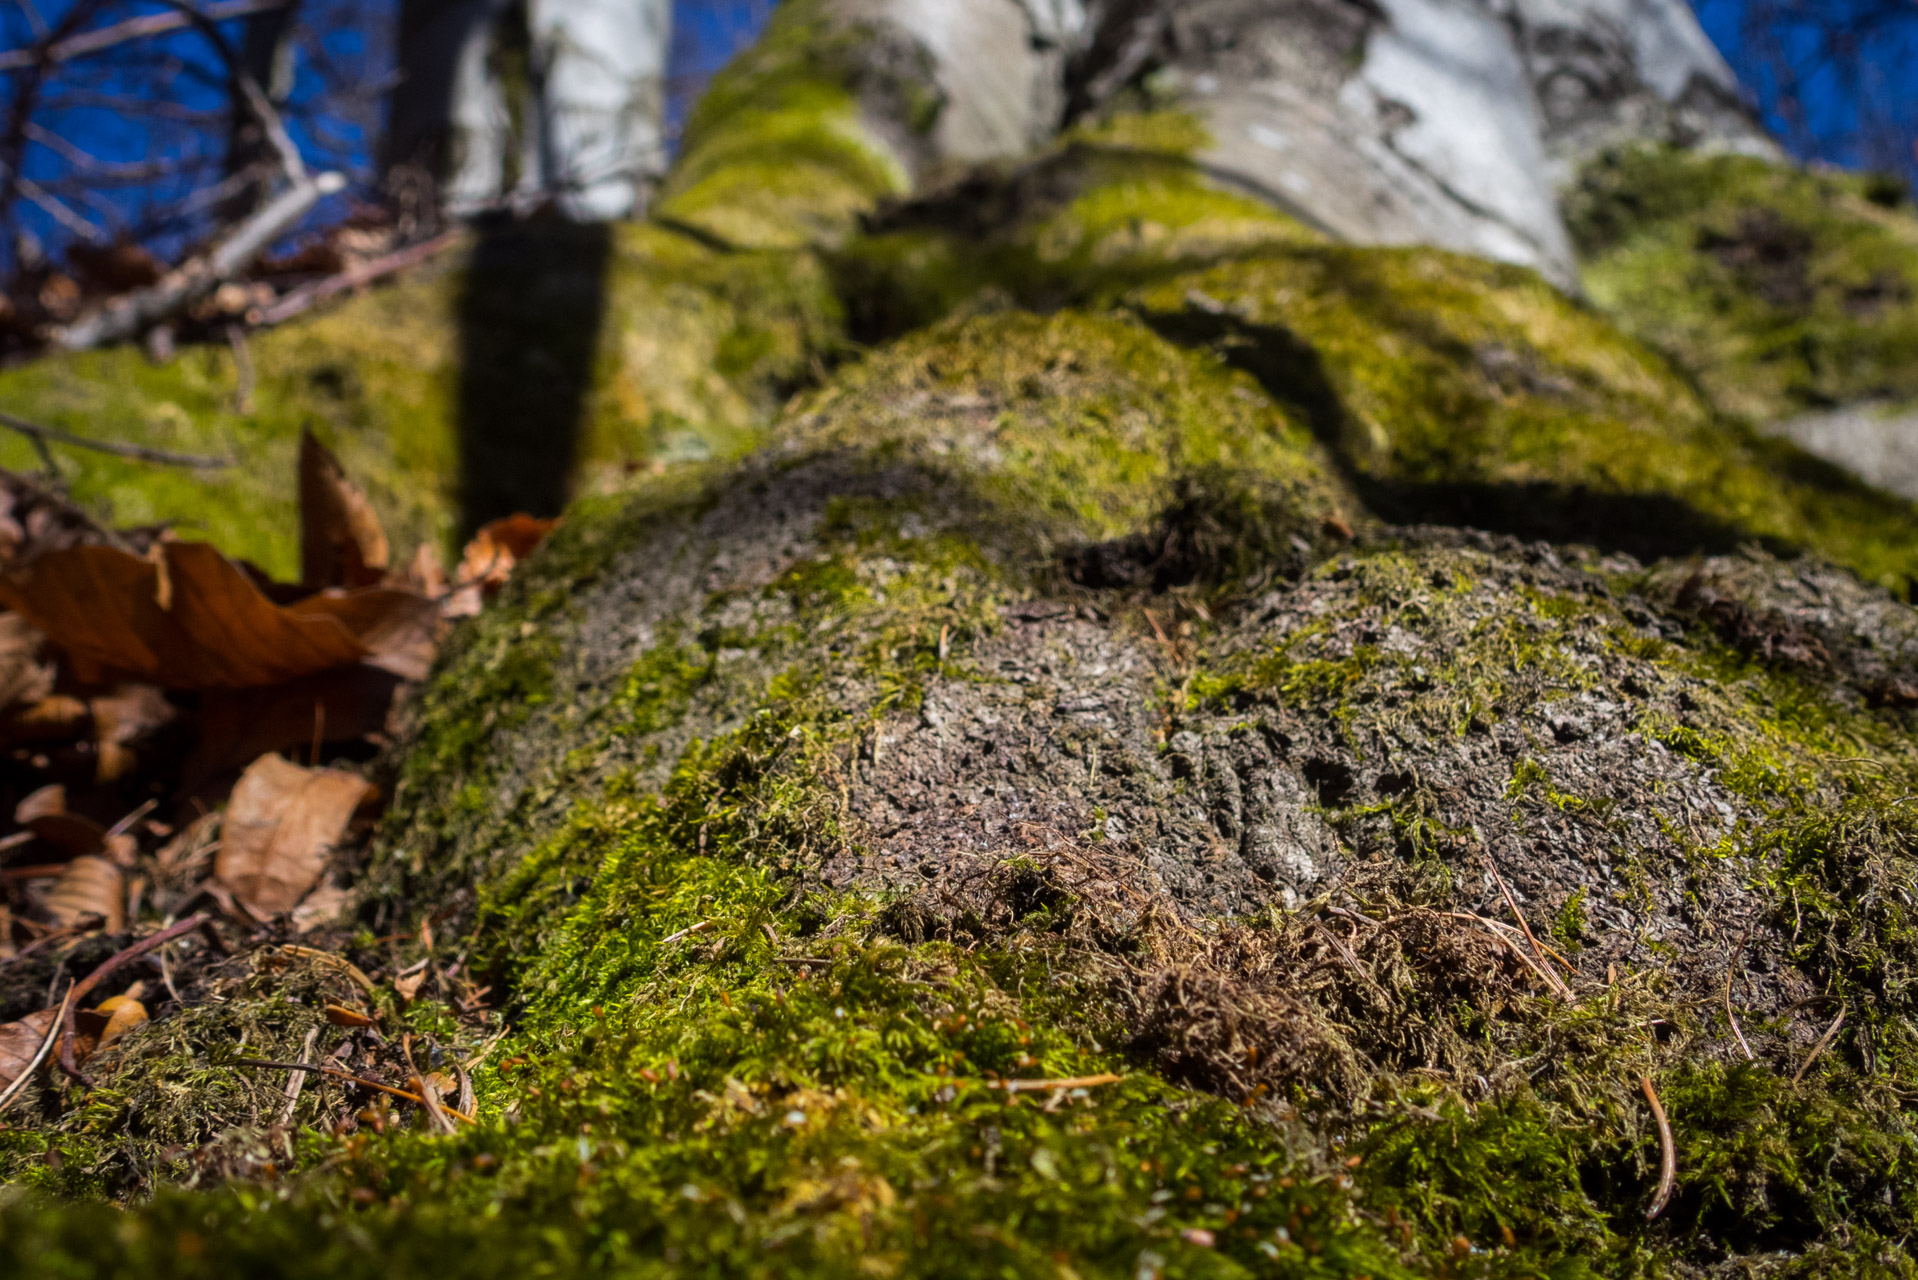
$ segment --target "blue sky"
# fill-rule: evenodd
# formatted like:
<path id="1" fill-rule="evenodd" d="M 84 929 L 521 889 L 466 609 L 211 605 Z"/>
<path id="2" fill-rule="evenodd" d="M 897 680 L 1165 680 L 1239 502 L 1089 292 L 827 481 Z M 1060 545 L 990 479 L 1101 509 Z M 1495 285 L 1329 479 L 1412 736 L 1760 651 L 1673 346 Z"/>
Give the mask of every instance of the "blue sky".
<path id="1" fill-rule="evenodd" d="M 34 117 L 44 136 L 29 140 L 20 172 L 48 187 L 38 205 L 23 205 L 22 224 L 51 246 L 66 240 L 81 219 L 103 226 L 107 235 L 139 227 L 170 203 L 191 199 L 217 172 L 221 135 L 191 118 L 222 103 L 221 72 L 204 39 L 191 31 L 139 44 L 137 59 L 97 58 L 65 63 L 53 103 Z M 1918 156 L 1909 149 L 1918 132 L 1918 0 L 1906 0 L 1907 17 L 1894 35 L 1859 47 L 1861 74 L 1854 82 L 1822 66 L 1818 33 L 1793 13 L 1843 19 L 1887 0 L 1696 0 L 1701 19 L 1759 103 L 1773 128 L 1802 155 L 1848 166 L 1894 168 L 1918 177 Z M 379 125 L 378 85 L 391 75 L 390 25 L 399 0 L 303 0 L 302 12 L 312 34 L 296 66 L 291 129 L 311 161 L 369 181 Z M 678 0 L 672 83 L 675 120 L 706 78 L 747 41 L 771 11 L 773 0 Z M 75 16 L 84 0 L 0 0 L 0 47 L 22 48 L 42 30 Z M 120 185 L 106 196 L 77 184 L 58 190 L 79 163 L 105 166 Z M 322 63 L 354 68 L 367 91 L 354 98 L 328 93 Z M 84 29 L 163 9 L 150 0 L 110 4 Z M 157 153 L 188 163 L 186 173 L 144 180 L 136 166 Z M 178 251 L 191 218 L 156 243 L 165 251 Z M 1758 4 L 1785 16 L 1755 24 Z M 337 202 L 325 215 L 337 217 L 344 207 Z"/>

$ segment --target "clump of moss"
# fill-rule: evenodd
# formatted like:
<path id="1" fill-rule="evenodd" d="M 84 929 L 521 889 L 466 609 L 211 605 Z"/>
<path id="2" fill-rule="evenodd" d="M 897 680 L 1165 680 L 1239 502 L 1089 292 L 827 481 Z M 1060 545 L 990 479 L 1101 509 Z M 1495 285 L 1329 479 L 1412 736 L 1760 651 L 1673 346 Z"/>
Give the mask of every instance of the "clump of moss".
<path id="1" fill-rule="evenodd" d="M 1761 441 L 1722 419 L 1656 356 L 1526 271 L 1435 251 L 1328 248 L 1275 253 L 1180 277 L 1134 294 L 1134 303 L 1160 331 L 1186 342 L 1208 343 L 1259 378 L 1268 395 L 1304 413 L 1373 509 L 1391 519 L 1440 521 L 1595 543 L 1641 553 L 1729 549 L 1745 541 L 1814 549 L 1872 580 L 1900 584 L 1918 563 L 1918 521 L 1907 504 L 1878 493 L 1776 442 Z"/>
<path id="2" fill-rule="evenodd" d="M 854 231 L 859 214 L 911 187 L 914 149 L 909 137 L 889 137 L 879 121 L 909 119 L 920 134 L 929 130 L 941 106 L 926 54 L 881 28 L 836 18 L 821 3 L 782 4 L 759 40 L 717 76 L 687 123 L 680 155 L 662 190 L 656 214 L 740 248 L 791 248 L 842 242 Z"/>
<path id="3" fill-rule="evenodd" d="M 1903 190 L 1867 176 L 1803 170 L 1734 155 L 1705 156 L 1675 149 L 1641 148 L 1609 154 L 1586 168 L 1567 199 L 1567 217 L 1582 256 L 1584 281 L 1593 298 L 1629 333 L 1670 353 L 1723 410 L 1760 421 L 1864 399 L 1918 397 L 1918 221 Z"/>

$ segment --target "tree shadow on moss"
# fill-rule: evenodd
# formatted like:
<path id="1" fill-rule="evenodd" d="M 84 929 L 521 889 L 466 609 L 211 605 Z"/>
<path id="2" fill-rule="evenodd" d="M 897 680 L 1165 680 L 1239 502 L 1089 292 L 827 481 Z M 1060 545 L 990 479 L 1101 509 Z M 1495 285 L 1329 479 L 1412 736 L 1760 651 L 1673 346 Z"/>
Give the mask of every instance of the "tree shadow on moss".
<path id="1" fill-rule="evenodd" d="M 460 299 L 459 514 L 462 537 L 488 521 L 520 511 L 547 517 L 559 514 L 566 501 L 580 450 L 606 302 L 606 273 L 611 260 L 612 234 L 608 225 L 553 221 L 482 226 Z"/>
<path id="2" fill-rule="evenodd" d="M 1388 521 L 1466 526 L 1520 537 L 1579 542 L 1649 558 L 1697 552 L 1726 554 L 1753 537 L 1669 494 L 1608 492 L 1554 481 L 1513 482 L 1460 479 L 1421 481 L 1377 475 L 1358 466 L 1347 448 L 1354 426 L 1317 349 L 1281 326 L 1253 324 L 1233 316 L 1190 309 L 1176 313 L 1145 314 L 1141 317 L 1160 335 L 1180 345 L 1214 350 L 1230 365 L 1252 375 L 1273 399 L 1300 414 L 1368 509 Z"/>

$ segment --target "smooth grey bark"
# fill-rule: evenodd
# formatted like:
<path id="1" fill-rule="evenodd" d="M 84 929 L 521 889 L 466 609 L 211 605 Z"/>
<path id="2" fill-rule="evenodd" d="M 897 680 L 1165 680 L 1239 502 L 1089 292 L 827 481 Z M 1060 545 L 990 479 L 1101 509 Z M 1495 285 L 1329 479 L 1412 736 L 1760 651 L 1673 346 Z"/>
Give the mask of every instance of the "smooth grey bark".
<path id="1" fill-rule="evenodd" d="M 1215 139 L 1202 159 L 1222 178 L 1262 195 L 1341 239 L 1368 244 L 1430 244 L 1532 266 L 1565 287 L 1576 287 L 1576 268 L 1558 207 L 1557 187 L 1594 148 L 1634 137 L 1758 149 L 1771 145 L 1743 108 L 1735 82 L 1682 0 L 1188 0 L 1184 3 L 1111 3 L 1097 17 L 1078 99 L 1095 103 L 1133 75 L 1148 93 L 1201 116 Z"/>
<path id="2" fill-rule="evenodd" d="M 434 185 L 439 210 L 457 217 L 508 204 L 531 205 L 550 198 L 569 216 L 583 220 L 619 219 L 643 210 L 650 188 L 665 167 L 663 82 L 671 35 L 671 0 L 417 0 L 402 5 L 400 40 L 401 84 L 393 94 L 386 160 L 390 184 L 422 179 Z"/>

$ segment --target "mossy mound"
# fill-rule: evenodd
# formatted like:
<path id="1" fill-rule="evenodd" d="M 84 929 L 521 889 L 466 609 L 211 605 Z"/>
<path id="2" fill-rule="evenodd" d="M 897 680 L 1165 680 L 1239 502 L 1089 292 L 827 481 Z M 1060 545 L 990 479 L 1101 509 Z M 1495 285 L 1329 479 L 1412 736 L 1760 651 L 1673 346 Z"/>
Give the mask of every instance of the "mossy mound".
<path id="1" fill-rule="evenodd" d="M 130 348 L 49 357 L 0 373 L 0 398 L 22 418 L 88 436 L 234 460 L 230 467 L 209 471 L 165 467 L 56 446 L 72 496 L 112 524 L 172 522 L 184 536 L 207 540 L 284 578 L 297 573 L 296 454 L 301 429 L 316 429 L 368 493 L 397 545 L 449 544 L 487 518 L 538 505 L 553 513 L 571 495 L 620 484 L 633 466 L 736 455 L 752 442 L 790 387 L 810 377 L 811 361 L 840 342 L 841 313 L 819 263 L 804 254 L 727 255 L 655 225 L 603 229 L 531 228 L 491 232 L 400 281 L 313 316 L 246 337 L 252 384 L 244 407 L 234 352 L 225 345 L 191 346 L 163 365 Z M 11 435 L 0 443 L 0 464 L 30 472 L 40 461 L 27 441 Z"/>
<path id="2" fill-rule="evenodd" d="M 1817 551 L 1872 579 L 1901 587 L 1918 567 L 1918 520 L 1909 504 L 1879 493 L 1786 445 L 1762 440 L 1722 417 L 1658 356 L 1527 271 L 1433 250 L 1324 248 L 1262 253 L 1139 290 L 1129 300 L 1157 329 L 1184 342 L 1209 344 L 1255 375 L 1271 396 L 1304 414 L 1374 511 L 1396 520 L 1431 520 L 1545 537 L 1574 539 L 1644 554 L 1730 549 L 1746 541 Z"/>
<path id="3" fill-rule="evenodd" d="M 1918 397 L 1918 223 L 1903 187 L 1894 181 L 1834 172 L 1809 172 L 1733 155 L 1702 156 L 1669 149 L 1636 149 L 1610 155 L 1586 168 L 1567 200 L 1568 221 L 1581 252 L 1586 288 L 1627 332 L 1672 354 L 1721 409 L 1760 422 L 1865 399 Z"/>
<path id="4" fill-rule="evenodd" d="M 419 956 L 425 916 L 512 1017 L 501 1044 L 429 991 L 385 1018 L 473 1066 L 481 1123 L 454 1136 L 331 1132 L 349 1106 L 341 1084 L 312 1080 L 294 1108 L 296 1170 L 245 1142 L 283 1103 L 218 1087 L 247 1008 L 275 1053 L 305 1032 L 338 975 L 262 971 L 252 995 L 136 1032 L 82 1109 L 36 1094 L 37 1125 L 0 1135 L 10 1181 L 61 1192 L 138 1189 L 185 1131 L 245 1178 L 206 1195 L 166 1190 L 133 1211 L 20 1199 L 0 1208 L 0 1257 L 59 1274 L 546 1274 L 1613 1275 L 1911 1271 L 1902 1232 L 1918 1206 L 1904 1098 L 1916 1086 L 1910 718 L 1895 687 L 1915 678 L 1910 610 L 1836 570 L 1750 558 L 1651 572 L 1621 555 L 1364 522 L 1313 438 L 1246 375 L 1126 317 L 1006 312 L 961 317 L 838 372 L 790 408 L 766 451 L 743 464 L 681 470 L 587 502 L 450 649 L 417 706 L 386 831 L 363 872 L 370 931 L 346 950 L 385 981 Z M 1652 1079 L 1675 1127 L 1679 1191 L 1650 1224 L 1659 1146 L 1639 1078 Z M 1513 927 L 1500 878 L 1542 942 Z"/>

